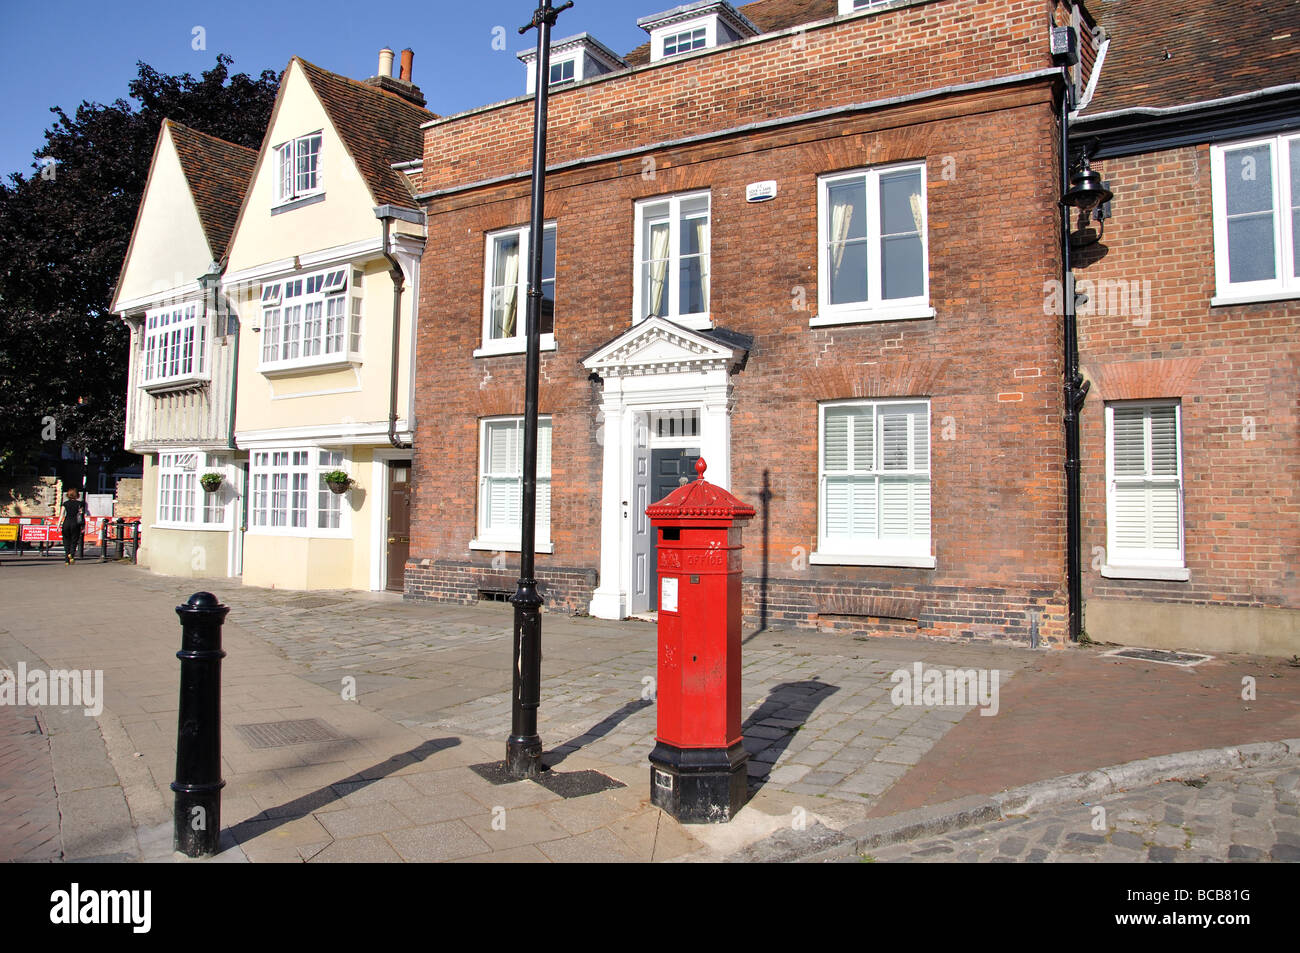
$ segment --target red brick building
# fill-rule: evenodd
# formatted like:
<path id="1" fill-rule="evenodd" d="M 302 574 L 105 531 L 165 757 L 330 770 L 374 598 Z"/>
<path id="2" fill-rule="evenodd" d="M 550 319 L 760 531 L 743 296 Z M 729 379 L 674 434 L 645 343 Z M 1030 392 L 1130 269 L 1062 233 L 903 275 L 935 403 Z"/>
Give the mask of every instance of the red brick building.
<path id="1" fill-rule="evenodd" d="M 1079 315 L 1081 365 L 1092 386 L 1083 415 L 1083 541 L 1087 632 L 1095 640 L 1294 656 L 1300 649 L 1300 204 L 1300 39 L 1294 4 L 1192 0 L 1125 0 L 1099 5 L 1108 46 L 1095 88 L 1072 123 L 1072 143 L 1090 147 L 1096 168 L 1115 194 L 1107 220 L 1088 229 L 1100 240 L 1075 251 L 1075 278 L 1091 300 Z"/>
<path id="2" fill-rule="evenodd" d="M 746 535 L 744 584 L 747 622 L 1057 643 L 1068 638 L 1061 316 L 1044 308 L 1042 288 L 1061 279 L 1061 95 L 1083 95 L 1099 38 L 1083 9 L 1043 0 L 763 0 L 739 8 L 702 2 L 640 20 L 652 39 L 613 69 L 561 71 L 550 100 L 544 289 L 555 310 L 543 333 L 538 570 L 549 606 L 616 618 L 654 610 L 654 552 L 643 510 L 706 458 L 709 477 L 758 508 Z M 532 99 L 520 98 L 428 123 L 419 197 L 428 216 L 417 351 L 422 375 L 416 417 L 439 438 L 419 441 L 408 597 L 468 602 L 512 590 L 517 569 L 520 420 L 523 410 L 523 314 L 528 238 Z M 1076 24 L 1082 62 L 1063 72 L 1048 46 L 1052 24 Z M 609 51 L 579 35 L 563 49 Z"/>

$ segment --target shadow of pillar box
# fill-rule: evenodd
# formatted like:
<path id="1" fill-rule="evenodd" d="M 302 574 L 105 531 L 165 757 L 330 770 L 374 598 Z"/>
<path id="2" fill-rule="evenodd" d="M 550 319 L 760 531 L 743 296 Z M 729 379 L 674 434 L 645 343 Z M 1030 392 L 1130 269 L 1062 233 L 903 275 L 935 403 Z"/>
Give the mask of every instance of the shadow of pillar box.
<path id="1" fill-rule="evenodd" d="M 743 525 L 756 514 L 754 508 L 702 478 L 707 465 L 702 458 L 696 464 L 698 479 L 682 486 L 645 510 L 658 536 L 658 661 L 656 745 L 651 753 L 651 802 L 684 823 L 728 822 L 744 804 L 747 788 L 747 757 L 741 731 L 741 586 Z"/>

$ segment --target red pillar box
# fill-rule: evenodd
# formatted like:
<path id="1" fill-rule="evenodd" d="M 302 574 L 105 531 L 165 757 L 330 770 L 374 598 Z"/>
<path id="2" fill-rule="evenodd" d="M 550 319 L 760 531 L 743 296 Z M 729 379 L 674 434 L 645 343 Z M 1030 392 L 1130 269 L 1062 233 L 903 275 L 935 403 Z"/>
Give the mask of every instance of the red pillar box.
<path id="1" fill-rule="evenodd" d="M 754 508 L 702 478 L 707 464 L 702 458 L 695 465 L 700 478 L 679 488 L 645 510 L 658 534 L 658 634 L 657 743 L 651 754 L 651 802 L 685 823 L 728 822 L 744 804 L 747 791 L 747 757 L 741 735 L 741 539 L 743 523 L 755 516 Z"/>

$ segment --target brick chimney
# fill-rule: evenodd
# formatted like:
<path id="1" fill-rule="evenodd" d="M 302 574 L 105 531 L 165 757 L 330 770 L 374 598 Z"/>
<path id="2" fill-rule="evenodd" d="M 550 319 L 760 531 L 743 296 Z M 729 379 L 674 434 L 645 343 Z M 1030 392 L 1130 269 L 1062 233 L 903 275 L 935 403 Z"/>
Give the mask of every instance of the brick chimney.
<path id="1" fill-rule="evenodd" d="M 408 48 L 402 51 L 400 63 L 400 72 L 398 78 L 392 75 L 394 56 L 392 49 L 384 48 L 379 53 L 378 70 L 376 75 L 364 81 L 368 85 L 391 92 L 421 107 L 426 106 L 426 100 L 421 91 L 412 81 L 413 51 Z"/>

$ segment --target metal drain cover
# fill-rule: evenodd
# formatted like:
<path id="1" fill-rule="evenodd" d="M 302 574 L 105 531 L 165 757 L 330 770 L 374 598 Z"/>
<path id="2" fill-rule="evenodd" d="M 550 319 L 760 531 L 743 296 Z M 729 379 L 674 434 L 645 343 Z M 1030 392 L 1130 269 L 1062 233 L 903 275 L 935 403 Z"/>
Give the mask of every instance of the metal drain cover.
<path id="1" fill-rule="evenodd" d="M 323 742 L 347 740 L 327 724 L 319 719 L 305 719 L 235 726 L 235 730 L 251 748 L 262 749 Z"/>
<path id="2" fill-rule="evenodd" d="M 1107 657 L 1113 657 L 1167 664 L 1184 667 L 1191 667 L 1213 658 L 1213 656 L 1193 653 L 1184 653 L 1166 650 L 1139 648 L 1124 648 L 1102 653 Z"/>

